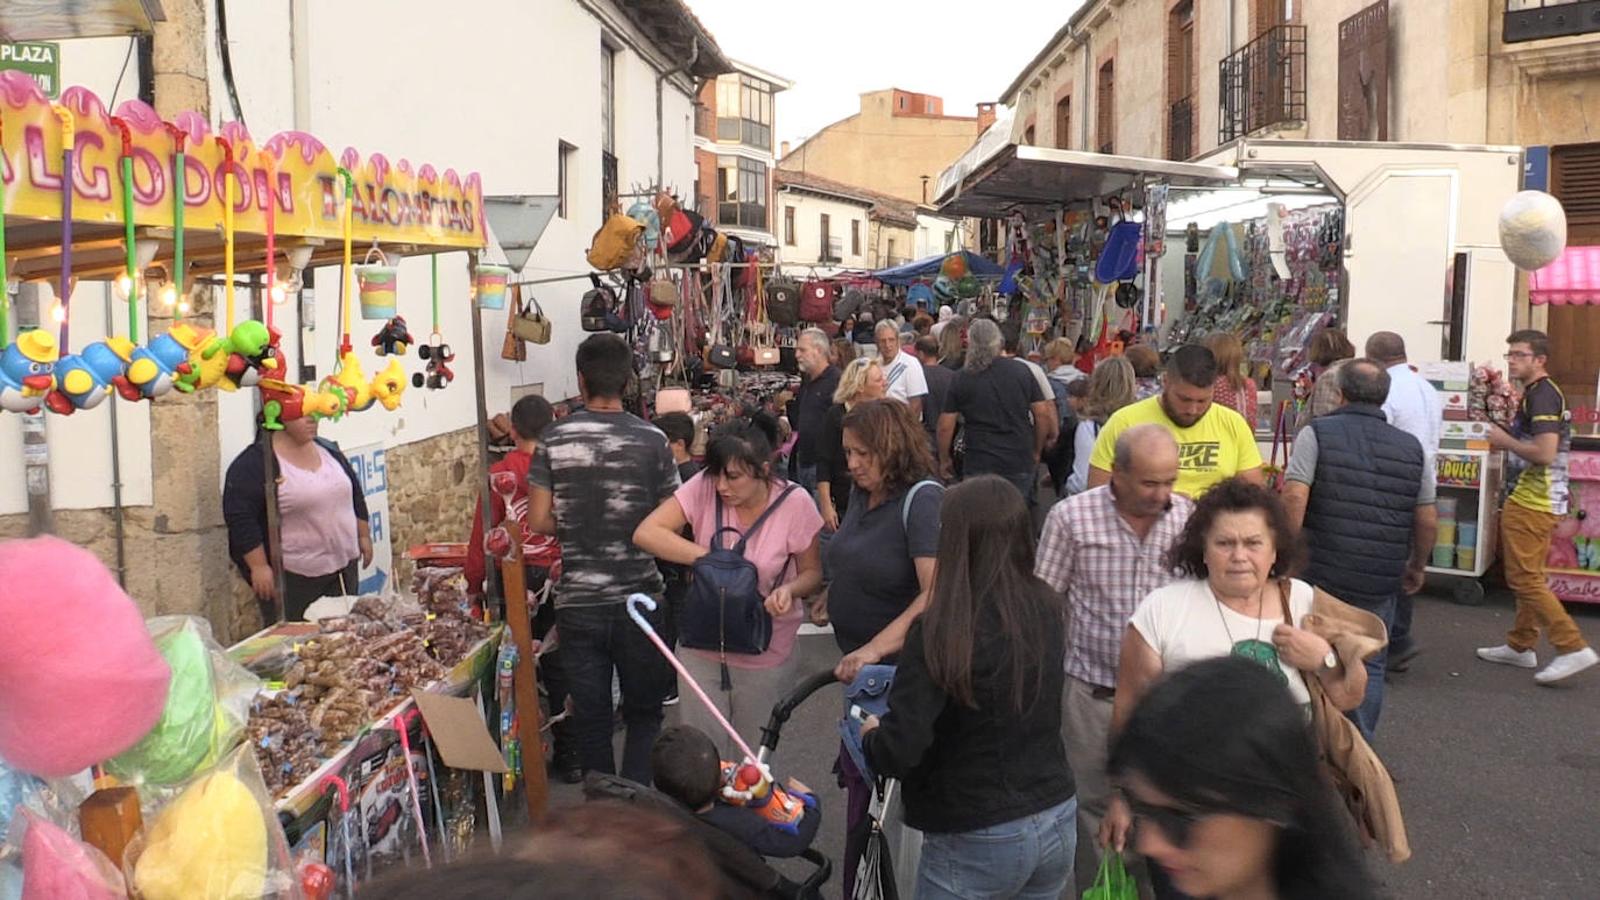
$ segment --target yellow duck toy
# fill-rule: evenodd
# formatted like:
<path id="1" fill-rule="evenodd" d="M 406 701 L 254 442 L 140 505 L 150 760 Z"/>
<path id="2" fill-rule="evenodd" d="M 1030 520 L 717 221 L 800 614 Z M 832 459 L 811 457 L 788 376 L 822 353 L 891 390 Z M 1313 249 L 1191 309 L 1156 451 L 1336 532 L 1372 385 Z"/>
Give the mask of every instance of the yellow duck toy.
<path id="1" fill-rule="evenodd" d="M 407 377 L 398 357 L 391 357 L 390 362 L 386 368 L 375 376 L 371 384 L 371 394 L 387 411 L 394 411 L 400 406 L 402 397 L 407 381 Z"/>
<path id="2" fill-rule="evenodd" d="M 349 397 L 348 412 L 362 412 L 369 408 L 374 401 L 373 390 L 365 376 L 358 357 L 351 351 L 342 354 L 339 372 L 330 380 L 337 386 L 345 389 Z"/>
<path id="3" fill-rule="evenodd" d="M 180 322 L 169 329 L 168 334 L 189 352 L 190 373 L 179 376 L 178 381 L 197 389 L 207 389 L 215 386 L 222 380 L 227 368 L 227 354 L 213 352 L 212 348 L 221 342 L 213 330 Z"/>

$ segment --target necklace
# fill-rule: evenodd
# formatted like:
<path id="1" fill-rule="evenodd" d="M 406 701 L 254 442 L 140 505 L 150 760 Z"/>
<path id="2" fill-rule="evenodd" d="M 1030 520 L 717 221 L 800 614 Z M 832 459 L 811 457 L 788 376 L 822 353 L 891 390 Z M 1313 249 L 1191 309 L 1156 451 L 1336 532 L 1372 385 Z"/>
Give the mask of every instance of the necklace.
<path id="1" fill-rule="evenodd" d="M 1264 600 L 1258 595 L 1258 605 L 1256 617 L 1256 632 L 1254 637 L 1235 641 L 1227 622 L 1222 603 L 1213 590 L 1212 594 L 1219 618 L 1230 643 L 1230 655 L 1237 656 L 1260 664 L 1276 675 L 1281 682 L 1287 684 L 1288 679 L 1281 666 L 1277 650 L 1272 643 L 1261 640 L 1261 630 L 1264 622 L 1261 616 Z"/>

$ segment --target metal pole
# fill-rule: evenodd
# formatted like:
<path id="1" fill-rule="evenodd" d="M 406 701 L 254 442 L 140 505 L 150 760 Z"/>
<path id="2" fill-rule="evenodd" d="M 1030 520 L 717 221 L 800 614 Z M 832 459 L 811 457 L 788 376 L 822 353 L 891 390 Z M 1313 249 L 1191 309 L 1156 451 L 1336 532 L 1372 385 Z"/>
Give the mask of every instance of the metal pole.
<path id="1" fill-rule="evenodd" d="M 42 403 L 37 412 L 23 415 L 23 451 L 29 519 L 29 535 L 34 536 L 53 533 L 53 512 L 51 507 L 49 473 L 49 452 L 45 420 Z M 40 313 L 41 289 L 38 284 L 23 284 L 19 289 L 16 313 L 18 334 L 42 326 Z"/>
<path id="2" fill-rule="evenodd" d="M 489 462 L 489 442 L 482 318 L 475 287 L 470 300 L 470 315 L 472 331 L 473 362 L 479 468 L 476 479 L 480 484 L 479 496 L 483 498 L 480 504 L 480 514 L 483 534 L 487 535 L 493 525 L 489 498 L 494 494 L 488 480 Z M 475 275 L 480 255 L 474 251 L 469 253 L 469 275 Z M 486 592 L 491 599 L 495 592 L 494 579 L 486 575 Z"/>
<path id="3" fill-rule="evenodd" d="M 113 516 L 116 558 L 116 574 L 120 585 L 126 586 L 126 559 L 125 514 L 122 490 L 123 486 L 120 458 L 120 439 L 118 422 L 117 397 L 106 400 L 110 417 L 110 445 L 112 474 Z M 114 312 L 111 286 L 107 282 L 104 286 L 104 312 L 107 331 L 111 331 Z M 130 296 L 130 335 L 135 332 L 137 321 L 137 302 Z"/>

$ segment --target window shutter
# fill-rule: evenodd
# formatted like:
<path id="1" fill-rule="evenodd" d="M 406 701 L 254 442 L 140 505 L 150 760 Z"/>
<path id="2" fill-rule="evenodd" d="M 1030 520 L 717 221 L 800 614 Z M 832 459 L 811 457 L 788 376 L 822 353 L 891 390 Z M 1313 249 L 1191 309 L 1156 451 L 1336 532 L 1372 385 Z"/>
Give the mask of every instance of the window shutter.
<path id="1" fill-rule="evenodd" d="M 1339 140 L 1388 140 L 1389 50 L 1388 0 L 1381 0 L 1340 22 L 1338 32 L 1337 100 L 1338 104 L 1337 131 Z"/>
<path id="2" fill-rule="evenodd" d="M 1109 60 L 1101 66 L 1098 74 L 1097 99 L 1097 149 L 1103 153 L 1114 153 L 1115 133 L 1115 89 L 1114 60 Z"/>
<path id="3" fill-rule="evenodd" d="M 1568 243 L 1572 245 L 1600 245 L 1600 142 L 1554 147 L 1551 153 L 1551 193 L 1563 204 L 1568 224 Z"/>

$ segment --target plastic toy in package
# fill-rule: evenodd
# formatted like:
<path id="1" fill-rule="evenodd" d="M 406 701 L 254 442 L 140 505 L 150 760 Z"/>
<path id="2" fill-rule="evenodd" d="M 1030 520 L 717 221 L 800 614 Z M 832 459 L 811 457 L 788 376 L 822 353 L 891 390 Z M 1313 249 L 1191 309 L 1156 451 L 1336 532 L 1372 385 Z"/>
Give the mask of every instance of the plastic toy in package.
<path id="1" fill-rule="evenodd" d="M 228 658 L 213 638 L 208 622 L 189 615 L 152 618 L 146 625 L 173 674 L 161 720 L 138 744 L 106 763 L 107 770 L 125 781 L 170 786 L 186 779 L 227 752 L 239 740 L 248 717 L 251 700 L 261 687 L 260 679 Z"/>
<path id="2" fill-rule="evenodd" d="M 28 809 L 15 816 L 13 828 L 22 830 L 20 838 L 13 832 L 11 841 L 22 846 L 22 871 L 21 900 L 120 900 L 127 895 L 123 876 L 108 858 L 97 849 L 79 840 L 60 827 Z"/>
<path id="3" fill-rule="evenodd" d="M 283 832 L 274 815 L 253 753 L 247 745 L 228 754 L 219 765 L 194 779 L 137 834 L 125 854 L 124 867 L 136 895 L 146 900 L 256 900 L 294 891 L 296 879 Z"/>

